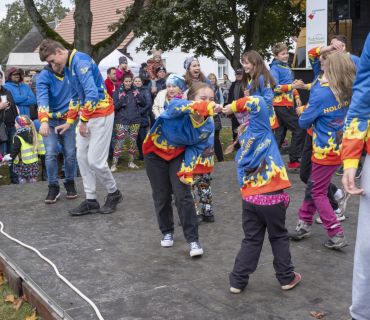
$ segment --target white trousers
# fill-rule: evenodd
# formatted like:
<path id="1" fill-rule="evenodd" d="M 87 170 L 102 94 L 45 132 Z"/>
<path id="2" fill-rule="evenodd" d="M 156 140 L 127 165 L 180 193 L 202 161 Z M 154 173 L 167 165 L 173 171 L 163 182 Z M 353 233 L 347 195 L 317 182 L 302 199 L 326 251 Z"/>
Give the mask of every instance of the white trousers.
<path id="1" fill-rule="evenodd" d="M 117 190 L 116 183 L 109 168 L 107 161 L 113 126 L 114 120 L 114 112 L 108 116 L 104 117 L 93 118 L 87 123 L 88 137 L 86 138 L 77 133 L 77 157 L 78 163 L 83 180 L 84 188 L 87 199 L 96 199 L 96 175 L 107 189 L 110 194 Z M 78 127 L 80 127 L 80 122 Z"/>

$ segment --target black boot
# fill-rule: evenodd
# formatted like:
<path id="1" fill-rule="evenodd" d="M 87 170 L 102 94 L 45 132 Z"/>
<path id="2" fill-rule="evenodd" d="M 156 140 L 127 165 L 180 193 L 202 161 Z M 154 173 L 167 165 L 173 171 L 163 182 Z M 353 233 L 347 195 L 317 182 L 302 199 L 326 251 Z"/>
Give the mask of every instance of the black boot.
<path id="1" fill-rule="evenodd" d="M 115 193 L 108 193 L 108 195 L 105 199 L 106 201 L 104 205 L 100 210 L 100 213 L 104 214 L 113 213 L 116 209 L 118 204 L 122 202 L 123 200 L 123 196 L 121 192 L 117 189 Z"/>
<path id="2" fill-rule="evenodd" d="M 49 184 L 48 189 L 48 194 L 45 200 L 45 203 L 50 203 L 48 204 L 56 203 L 57 199 L 60 195 L 60 187 L 55 184 Z"/>
<path id="3" fill-rule="evenodd" d="M 92 201 L 88 199 L 85 199 L 80 205 L 80 206 L 74 209 L 69 210 L 69 214 L 73 216 L 78 216 L 85 215 L 91 213 L 97 213 L 100 211 L 100 207 L 99 203 L 95 200 L 96 201 Z"/>
<path id="4" fill-rule="evenodd" d="M 67 192 L 67 198 L 70 199 L 74 199 L 78 197 L 77 192 L 75 188 L 75 184 L 74 180 L 67 180 L 64 184 L 65 188 Z"/>
<path id="5" fill-rule="evenodd" d="M 144 159 L 143 155 L 139 155 L 135 160 L 144 160 Z"/>

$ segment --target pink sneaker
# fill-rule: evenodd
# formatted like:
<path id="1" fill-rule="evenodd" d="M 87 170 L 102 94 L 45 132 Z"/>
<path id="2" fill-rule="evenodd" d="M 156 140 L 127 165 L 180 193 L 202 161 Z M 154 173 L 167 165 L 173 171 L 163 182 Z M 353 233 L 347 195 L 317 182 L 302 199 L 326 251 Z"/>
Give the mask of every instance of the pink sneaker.
<path id="1" fill-rule="evenodd" d="M 295 273 L 295 277 L 293 281 L 290 284 L 283 286 L 282 287 L 283 290 L 289 290 L 293 288 L 300 282 L 301 278 L 300 274 L 299 273 Z"/>

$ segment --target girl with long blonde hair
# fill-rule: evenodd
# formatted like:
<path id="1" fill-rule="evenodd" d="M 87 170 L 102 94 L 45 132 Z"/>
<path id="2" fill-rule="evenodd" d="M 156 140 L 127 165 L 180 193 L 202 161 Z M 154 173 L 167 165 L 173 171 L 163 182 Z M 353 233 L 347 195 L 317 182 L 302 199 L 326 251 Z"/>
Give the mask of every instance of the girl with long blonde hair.
<path id="1" fill-rule="evenodd" d="M 328 53 L 325 68 L 325 78 L 321 80 L 321 87 L 317 89 L 310 98 L 309 103 L 299 118 L 299 124 L 302 129 L 309 129 L 313 126 L 313 144 L 312 167 L 311 175 L 307 184 L 304 201 L 298 213 L 299 217 L 295 231 L 290 233 L 290 237 L 294 239 L 299 240 L 310 236 L 310 227 L 312 224 L 314 214 L 317 210 L 329 237 L 325 242 L 325 246 L 331 249 L 340 249 L 348 245 L 339 221 L 330 204 L 327 195 L 332 176 L 341 164 L 341 146 L 345 119 L 352 96 L 352 88 L 356 72 L 356 68 L 351 58 L 346 54 L 339 52 Z"/>
<path id="2" fill-rule="evenodd" d="M 15 124 L 16 132 L 14 137 L 13 148 L 10 153 L 4 157 L 4 161 L 13 161 L 14 165 L 13 170 L 18 176 L 20 184 L 25 184 L 28 178 L 30 183 L 37 182 L 37 178 L 39 174 L 38 157 L 38 137 L 36 129 L 33 123 L 27 115 L 21 115 L 16 117 Z"/>

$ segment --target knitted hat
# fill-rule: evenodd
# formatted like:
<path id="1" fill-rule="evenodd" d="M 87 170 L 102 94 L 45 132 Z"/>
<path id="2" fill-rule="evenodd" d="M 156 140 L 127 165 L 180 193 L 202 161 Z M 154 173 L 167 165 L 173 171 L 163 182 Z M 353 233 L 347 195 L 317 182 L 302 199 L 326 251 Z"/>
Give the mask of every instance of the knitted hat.
<path id="1" fill-rule="evenodd" d="M 16 121 L 20 127 L 26 127 L 24 126 L 29 125 L 31 124 L 31 120 L 27 117 L 27 119 L 25 116 L 21 115 L 16 117 Z"/>
<path id="2" fill-rule="evenodd" d="M 144 62 L 144 63 L 141 64 L 142 69 L 143 68 L 148 66 L 148 64 Z"/>
<path id="3" fill-rule="evenodd" d="M 162 52 L 162 50 L 156 50 L 154 49 L 152 50 L 153 58 L 157 56 L 161 56 Z"/>
<path id="4" fill-rule="evenodd" d="M 181 76 L 177 74 L 170 74 L 166 82 L 166 85 L 168 85 L 172 84 L 178 86 L 181 90 L 183 87 L 183 82 L 185 79 Z"/>
<path id="5" fill-rule="evenodd" d="M 158 66 L 156 69 L 156 76 L 158 72 L 162 70 L 164 70 L 166 73 L 166 69 L 162 66 Z"/>
<path id="6" fill-rule="evenodd" d="M 199 61 L 198 59 L 194 57 L 189 57 L 191 58 L 187 58 L 184 62 L 184 69 L 187 70 L 192 62 L 195 61 Z"/>
<path id="7" fill-rule="evenodd" d="M 123 56 L 119 58 L 119 65 L 123 64 L 127 64 L 127 58 Z"/>

